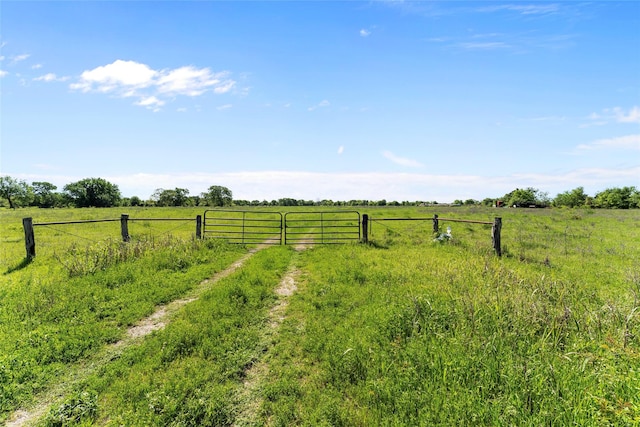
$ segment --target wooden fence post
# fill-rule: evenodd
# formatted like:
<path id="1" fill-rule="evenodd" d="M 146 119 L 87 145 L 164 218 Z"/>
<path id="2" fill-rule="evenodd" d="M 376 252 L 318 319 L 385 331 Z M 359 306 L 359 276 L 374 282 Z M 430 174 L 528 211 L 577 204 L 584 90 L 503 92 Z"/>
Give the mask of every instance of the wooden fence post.
<path id="1" fill-rule="evenodd" d="M 26 257 L 29 260 L 33 259 L 36 255 L 35 246 L 35 240 L 33 226 L 33 222 L 31 217 L 23 218 L 23 225 L 25 236 Z"/>
<path id="2" fill-rule="evenodd" d="M 436 234 L 439 232 L 439 226 L 438 215 L 436 214 L 434 214 L 433 221 L 433 233 Z"/>
<path id="3" fill-rule="evenodd" d="M 492 227 L 492 240 L 494 249 L 496 253 L 499 258 L 502 254 L 501 247 L 501 234 L 502 220 L 499 216 L 494 219 L 494 223 Z"/>
<path id="4" fill-rule="evenodd" d="M 197 239 L 201 239 L 202 237 L 202 217 L 201 215 L 197 215 L 196 218 L 196 237 Z"/>
<path id="5" fill-rule="evenodd" d="M 362 242 L 366 244 L 368 243 L 368 227 L 369 219 L 368 214 L 363 214 L 362 219 L 362 231 L 363 235 L 362 238 Z"/>
<path id="6" fill-rule="evenodd" d="M 124 242 L 129 242 L 130 240 L 130 236 L 128 230 L 128 221 L 129 215 L 127 214 L 122 214 L 120 219 L 121 223 L 121 233 L 123 241 Z"/>

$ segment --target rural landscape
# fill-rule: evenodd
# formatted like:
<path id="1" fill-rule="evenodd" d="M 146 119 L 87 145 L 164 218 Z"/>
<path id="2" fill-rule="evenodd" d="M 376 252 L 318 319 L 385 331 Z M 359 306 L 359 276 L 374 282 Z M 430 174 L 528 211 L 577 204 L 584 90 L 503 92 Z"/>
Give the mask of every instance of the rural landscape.
<path id="1" fill-rule="evenodd" d="M 635 209 L 555 208 L 498 208 L 476 204 L 423 206 L 253 206 L 201 207 L 27 208 L 1 210 L 0 363 L 0 420 L 10 426 L 130 425 L 220 426 L 375 425 L 636 425 L 640 423 L 640 223 Z M 227 210 L 332 213 L 354 209 L 370 218 L 367 245 L 356 240 L 339 245 L 309 242 L 296 244 L 233 244 L 216 237 L 196 238 L 193 219 L 207 210 L 220 213 Z M 26 259 L 22 219 L 32 217 L 35 228 L 37 257 Z M 490 222 L 502 218 L 502 257 L 492 249 Z M 87 222 L 119 217 L 128 214 L 130 240 L 123 243 L 118 222 Z M 315 224 L 303 230 L 313 237 Z M 434 231 L 433 216 L 441 218 Z"/>
<path id="2" fill-rule="evenodd" d="M 9 427 L 486 427 L 640 427 L 640 1 L 499 0 L 75 1 L 0 1 L 0 424 Z"/>

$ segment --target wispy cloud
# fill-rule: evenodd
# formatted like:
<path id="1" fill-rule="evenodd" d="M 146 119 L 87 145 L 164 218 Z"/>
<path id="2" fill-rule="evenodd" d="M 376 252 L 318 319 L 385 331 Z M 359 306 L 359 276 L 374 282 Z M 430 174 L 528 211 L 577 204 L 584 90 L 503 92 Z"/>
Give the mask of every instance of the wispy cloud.
<path id="1" fill-rule="evenodd" d="M 135 102 L 135 105 L 143 106 L 156 112 L 160 110 L 160 106 L 161 107 L 165 105 L 165 101 L 161 100 L 154 96 L 150 96 L 142 98 L 139 101 Z"/>
<path id="2" fill-rule="evenodd" d="M 608 149 L 635 150 L 640 150 L 640 134 L 633 134 L 624 136 L 597 140 L 588 144 L 581 144 L 576 148 L 580 151 Z"/>
<path id="3" fill-rule="evenodd" d="M 31 66 L 31 69 L 36 70 L 36 69 L 40 69 L 42 68 L 42 64 L 35 64 Z"/>
<path id="4" fill-rule="evenodd" d="M 535 117 L 523 119 L 521 119 L 525 121 L 540 122 L 563 122 L 567 120 L 568 119 L 564 116 L 543 116 L 539 117 Z"/>
<path id="5" fill-rule="evenodd" d="M 396 155 L 389 151 L 383 151 L 382 155 L 389 160 L 396 164 L 403 166 L 415 168 L 423 167 L 423 164 L 415 160 L 407 158 L 400 157 Z"/>
<path id="6" fill-rule="evenodd" d="M 640 123 L 640 107 L 634 106 L 627 111 L 620 107 L 609 108 L 605 109 L 600 112 L 594 112 L 587 116 L 587 124 L 583 125 L 583 127 L 588 126 L 602 126 L 613 122 L 618 123 Z"/>
<path id="7" fill-rule="evenodd" d="M 507 13 L 526 18 L 542 18 L 553 15 L 564 13 L 572 13 L 573 7 L 567 6 L 567 2 L 547 3 L 538 2 L 534 0 L 529 3 L 517 1 L 505 4 L 486 5 L 476 6 L 482 2 L 435 2 L 382 0 L 383 3 L 391 7 L 400 9 L 404 12 L 427 17 L 438 17 L 484 13 Z"/>
<path id="8" fill-rule="evenodd" d="M 52 73 L 48 73 L 46 74 L 35 78 L 32 80 L 37 81 L 51 82 L 58 81 L 65 81 L 69 79 L 69 77 L 59 77 L 55 75 L 57 74 Z"/>
<path id="9" fill-rule="evenodd" d="M 11 60 L 11 64 L 16 64 L 25 60 L 29 58 L 30 56 L 30 54 L 22 54 L 18 55 L 15 55 L 10 58 Z"/>
<path id="10" fill-rule="evenodd" d="M 457 46 L 464 49 L 475 50 L 490 50 L 511 48 L 512 46 L 505 42 L 462 42 L 457 44 Z"/>
<path id="11" fill-rule="evenodd" d="M 501 50 L 506 52 L 521 53 L 529 52 L 540 49 L 551 50 L 567 49 L 574 45 L 575 35 L 571 34 L 542 34 L 535 31 L 531 32 L 511 33 L 473 33 L 463 37 L 450 37 L 446 36 L 434 37 L 427 39 L 428 42 L 440 44 L 446 48 L 474 51 L 492 51 Z"/>
<path id="12" fill-rule="evenodd" d="M 9 74 L 8 72 L 4 70 L 0 70 L 0 78 L 7 76 Z"/>
<path id="13" fill-rule="evenodd" d="M 337 152 L 339 155 L 343 154 L 344 150 L 344 146 L 340 146 L 337 151 Z"/>
<path id="14" fill-rule="evenodd" d="M 86 93 L 94 92 L 109 94 L 124 98 L 133 97 L 139 99 L 133 104 L 155 109 L 165 104 L 166 100 L 179 96 L 196 97 L 208 92 L 222 94 L 231 91 L 236 82 L 230 78 L 228 72 L 213 72 L 208 68 L 198 68 L 191 66 L 186 66 L 173 69 L 154 70 L 148 65 L 133 61 L 117 60 L 112 63 L 89 70 L 84 71 L 76 82 L 71 84 L 69 88 Z"/>
<path id="15" fill-rule="evenodd" d="M 619 108 L 613 108 L 613 112 L 616 118 L 617 122 L 624 123 L 636 123 L 640 124 L 640 107 L 635 106 L 626 114 L 623 109 Z"/>
<path id="16" fill-rule="evenodd" d="M 217 106 L 217 110 L 221 111 L 226 110 L 232 108 L 232 104 L 225 104 L 218 107 Z"/>
<path id="17" fill-rule="evenodd" d="M 330 102 L 328 100 L 324 100 L 319 103 L 315 105 L 308 108 L 308 111 L 313 111 L 319 108 L 323 108 L 328 107 L 330 106 Z"/>
<path id="18" fill-rule="evenodd" d="M 554 14 L 560 11 L 560 4 L 504 4 L 501 5 L 477 7 L 475 10 L 479 12 L 498 12 L 502 11 L 513 12 L 523 15 L 543 15 Z"/>
<path id="19" fill-rule="evenodd" d="M 362 37 L 367 37 L 371 35 L 371 31 L 366 29 L 360 29 L 359 34 Z"/>

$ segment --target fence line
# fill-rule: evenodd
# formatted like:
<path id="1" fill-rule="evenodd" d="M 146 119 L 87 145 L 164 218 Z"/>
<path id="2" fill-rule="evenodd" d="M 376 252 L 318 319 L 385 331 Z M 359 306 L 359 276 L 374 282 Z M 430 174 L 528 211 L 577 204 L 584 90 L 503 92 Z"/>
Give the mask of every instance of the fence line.
<path id="1" fill-rule="evenodd" d="M 497 256 L 502 256 L 501 239 L 502 217 L 495 217 L 493 222 L 486 221 L 459 219 L 441 218 L 435 213 L 433 217 L 419 218 L 371 218 L 366 214 L 364 214 L 362 223 L 363 233 L 363 240 L 366 244 L 368 241 L 369 222 L 392 221 L 433 221 L 433 233 L 439 233 L 439 222 L 441 221 L 478 224 L 488 225 L 492 225 L 492 244 Z"/>
<path id="2" fill-rule="evenodd" d="M 27 259 L 33 259 L 36 255 L 36 244 L 35 240 L 34 227 L 40 226 L 63 225 L 92 223 L 111 222 L 116 222 L 120 221 L 121 225 L 121 234 L 123 242 L 130 242 L 130 237 L 128 227 L 128 222 L 145 221 L 193 221 L 195 218 L 131 218 L 126 214 L 122 214 L 120 218 L 116 219 L 85 220 L 65 221 L 34 223 L 32 217 L 23 218 L 23 225 L 25 236 L 25 246 Z M 202 215 L 197 215 L 195 219 L 196 223 L 196 238 L 200 239 L 202 236 Z"/>
<path id="3" fill-rule="evenodd" d="M 115 222 L 120 221 L 121 225 L 121 234 L 123 242 L 130 242 L 130 237 L 128 227 L 128 222 L 145 221 L 192 221 L 194 218 L 129 218 L 129 214 L 122 214 L 119 219 L 85 220 L 33 223 L 32 218 L 23 218 L 23 226 L 25 234 L 25 243 L 27 259 L 31 259 L 35 257 L 36 253 L 36 246 L 34 232 L 34 227 L 42 226 L 91 223 L 110 222 Z M 440 218 L 435 213 L 433 217 L 411 218 L 370 218 L 368 214 L 363 214 L 361 218 L 362 234 L 362 243 L 368 243 L 370 222 L 375 222 L 388 221 L 433 221 L 433 229 L 434 233 L 439 233 L 439 221 L 492 225 L 492 242 L 495 252 L 498 256 L 502 256 L 501 241 L 502 218 L 498 217 L 494 218 L 493 222 L 485 221 L 447 218 Z M 196 223 L 196 238 L 201 239 L 203 232 L 203 226 L 202 215 L 197 215 L 195 219 Z"/>

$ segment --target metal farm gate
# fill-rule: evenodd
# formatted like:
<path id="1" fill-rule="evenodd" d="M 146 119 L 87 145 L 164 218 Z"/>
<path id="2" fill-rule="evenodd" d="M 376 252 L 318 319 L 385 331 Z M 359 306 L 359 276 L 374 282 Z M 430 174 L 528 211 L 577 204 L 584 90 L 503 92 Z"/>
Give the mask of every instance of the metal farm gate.
<path id="1" fill-rule="evenodd" d="M 284 214 L 284 240 L 285 244 L 337 244 L 360 241 L 361 237 L 360 228 L 360 213 L 356 211 L 316 211 L 314 212 L 289 212 Z"/>
<path id="2" fill-rule="evenodd" d="M 334 211 L 290 212 L 283 214 L 279 212 L 230 210 L 215 209 L 205 211 L 202 230 L 204 238 L 216 238 L 223 239 L 230 243 L 249 244 L 270 244 L 279 245 L 283 243 L 291 245 L 300 244 L 336 244 L 352 242 L 357 242 L 361 240 L 361 217 L 358 211 Z"/>
<path id="3" fill-rule="evenodd" d="M 230 243 L 249 244 L 267 244 L 280 245 L 282 241 L 283 215 L 279 212 L 253 211 L 225 210 L 206 210 L 204 215 L 203 228 L 203 236 L 206 238 L 216 238 L 223 239 Z"/>

